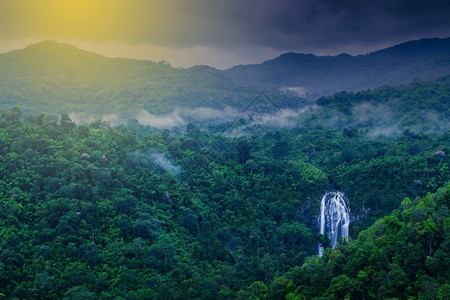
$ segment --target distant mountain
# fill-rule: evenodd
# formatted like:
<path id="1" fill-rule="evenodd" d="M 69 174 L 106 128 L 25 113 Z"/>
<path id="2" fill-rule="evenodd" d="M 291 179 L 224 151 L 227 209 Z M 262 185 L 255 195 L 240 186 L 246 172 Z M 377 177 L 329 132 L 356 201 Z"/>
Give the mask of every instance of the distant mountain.
<path id="1" fill-rule="evenodd" d="M 243 87 L 228 78 L 223 72 L 207 66 L 197 66 L 186 69 L 175 68 L 163 62 L 155 63 L 150 61 L 115 58 L 109 58 L 96 54 L 81 50 L 73 46 L 52 41 L 46 41 L 0 55 L 0 108 L 9 108 L 17 105 L 25 112 L 67 113 L 74 112 L 88 112 L 92 114 L 101 115 L 114 113 L 124 117 L 132 118 L 141 108 L 153 113 L 168 113 L 176 107 L 208 107 L 221 108 L 228 106 L 242 108 L 261 92 L 260 88 Z M 280 105 L 294 105 L 302 100 L 296 97 L 274 96 L 273 99 Z"/>
<path id="2" fill-rule="evenodd" d="M 0 108 L 7 109 L 17 105 L 25 112 L 67 113 L 76 112 L 85 112 L 96 115 L 117 114 L 121 117 L 132 118 L 143 109 L 149 112 L 158 114 L 171 112 L 177 107 L 195 108 L 200 107 L 222 108 L 229 106 L 242 109 L 263 91 L 280 107 L 297 107 L 309 102 L 304 97 L 314 100 L 324 95 L 330 95 L 338 91 L 356 91 L 386 85 L 406 84 L 416 79 L 431 79 L 450 74 L 450 38 L 444 39 L 426 39 L 405 43 L 366 55 L 352 56 L 345 54 L 321 57 L 310 54 L 287 53 L 258 65 L 244 65 L 221 71 L 207 66 L 196 66 L 189 68 L 175 68 L 164 62 L 157 63 L 149 61 L 107 57 L 81 50 L 73 46 L 51 41 L 46 41 L 0 55 Z"/>
<path id="3" fill-rule="evenodd" d="M 335 56 L 316 56 L 311 54 L 293 53 L 286 53 L 274 59 L 255 65 L 239 65 L 224 71 L 225 74 L 237 82 L 267 89 L 273 92 L 283 92 L 313 98 L 331 94 L 340 91 L 355 91 L 374 88 L 385 85 L 396 85 L 408 83 L 416 79 L 433 79 L 450 74 L 450 38 L 442 39 L 434 38 L 408 42 L 365 55 L 352 56 L 347 54 L 342 54 Z"/>

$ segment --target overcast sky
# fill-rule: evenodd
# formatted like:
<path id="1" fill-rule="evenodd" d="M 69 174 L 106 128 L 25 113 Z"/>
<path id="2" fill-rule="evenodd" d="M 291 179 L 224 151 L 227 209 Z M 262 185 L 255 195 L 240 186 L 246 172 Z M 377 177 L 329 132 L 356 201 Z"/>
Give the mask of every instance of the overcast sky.
<path id="1" fill-rule="evenodd" d="M 0 0 L 0 53 L 36 42 L 49 39 L 72 43 L 82 48 L 109 56 L 140 58 L 156 61 L 165 60 L 176 66 L 186 67 L 196 64 L 205 64 L 220 68 L 226 68 L 237 64 L 258 63 L 288 51 L 311 53 L 319 55 L 335 55 L 340 53 L 363 54 L 412 39 L 450 36 L 450 0 L 409 1 L 391 0 L 220 0 Z"/>

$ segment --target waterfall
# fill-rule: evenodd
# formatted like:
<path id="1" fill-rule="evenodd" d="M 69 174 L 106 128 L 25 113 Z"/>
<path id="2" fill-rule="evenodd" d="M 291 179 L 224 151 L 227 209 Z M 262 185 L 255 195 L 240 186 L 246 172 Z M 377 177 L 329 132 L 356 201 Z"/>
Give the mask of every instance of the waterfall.
<path id="1" fill-rule="evenodd" d="M 348 239 L 348 233 L 350 221 L 349 209 L 345 199 L 345 194 L 341 192 L 337 191 L 335 192 L 328 192 L 322 197 L 320 205 L 319 230 L 322 235 L 327 232 L 332 247 L 334 248 L 337 243 L 339 235 L 344 239 Z M 319 256 L 323 256 L 323 245 L 319 244 Z"/>

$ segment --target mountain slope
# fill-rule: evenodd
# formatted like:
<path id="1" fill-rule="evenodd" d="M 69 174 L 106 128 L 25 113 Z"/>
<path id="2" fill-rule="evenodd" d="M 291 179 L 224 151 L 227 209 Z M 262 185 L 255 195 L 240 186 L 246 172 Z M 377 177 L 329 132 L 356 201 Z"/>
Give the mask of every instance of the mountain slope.
<path id="1" fill-rule="evenodd" d="M 280 107 L 298 107 L 308 102 L 298 96 L 312 98 L 344 90 L 353 91 L 387 85 L 406 84 L 417 78 L 431 79 L 450 74 L 450 38 L 444 39 L 427 39 L 405 43 L 366 55 L 352 56 L 345 54 L 321 57 L 308 54 L 287 53 L 258 65 L 238 66 L 222 71 L 206 66 L 196 66 L 185 69 L 172 67 L 168 64 L 141 60 L 110 58 L 78 49 L 74 46 L 48 41 L 0 55 L 0 98 L 1 108 L 9 109 L 14 106 L 20 106 L 24 112 L 45 112 L 58 114 L 75 112 L 96 115 L 117 114 L 122 118 L 134 118 L 141 109 L 158 114 L 171 112 L 177 107 L 195 108 L 200 107 L 222 108 L 229 106 L 242 109 L 263 91 Z"/>
<path id="2" fill-rule="evenodd" d="M 408 42 L 365 55 L 353 56 L 346 54 L 341 54 L 337 56 L 316 56 L 311 54 L 287 53 L 258 65 L 246 65 L 236 66 L 223 72 L 237 82 L 244 83 L 276 91 L 282 90 L 289 91 L 312 98 L 331 94 L 338 91 L 356 91 L 386 85 L 396 85 L 408 83 L 417 78 L 424 79 L 432 79 L 449 74 L 450 60 L 450 38 L 444 39 L 435 38 Z"/>
<path id="3" fill-rule="evenodd" d="M 22 49 L 0 55 L 0 100 L 4 107 L 20 106 L 25 111 L 39 112 L 43 111 L 55 113 L 86 112 L 97 114 L 118 113 L 126 117 L 132 117 L 140 108 L 155 113 L 169 112 L 178 106 L 194 108 L 202 106 L 222 108 L 226 106 L 243 107 L 259 93 L 260 89 L 236 85 L 216 69 L 204 66 L 198 66 L 187 69 L 178 69 L 164 63 L 156 63 L 148 61 L 114 58 L 109 58 L 77 49 L 76 47 L 51 41 L 47 41 Z M 280 105 L 300 99 L 283 97 L 279 100 Z"/>

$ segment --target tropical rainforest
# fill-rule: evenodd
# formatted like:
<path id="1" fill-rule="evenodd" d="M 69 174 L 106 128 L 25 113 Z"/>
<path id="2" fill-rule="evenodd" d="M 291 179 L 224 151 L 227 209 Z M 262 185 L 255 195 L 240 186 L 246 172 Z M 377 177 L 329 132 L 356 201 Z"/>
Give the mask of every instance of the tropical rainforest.
<path id="1" fill-rule="evenodd" d="M 405 77 L 394 85 L 374 88 L 362 87 L 307 99 L 271 88 L 261 92 L 257 82 L 245 82 L 229 74 L 244 66 L 224 72 L 203 66 L 177 70 L 166 64 L 106 58 L 83 52 L 81 56 L 111 67 L 101 75 L 92 72 L 95 66 L 86 71 L 93 76 L 91 81 L 79 81 L 83 64 L 78 61 L 80 50 L 47 42 L 1 56 L 2 74 L 6 78 L 0 90 L 0 298 L 13 299 L 413 299 L 450 299 L 450 77 L 435 71 L 439 76 L 411 80 Z M 348 238 L 342 238 L 333 248 L 327 233 L 320 235 L 318 220 L 321 198 L 328 190 L 345 192 L 351 219 Z M 148 126 L 132 114 L 136 107 L 155 113 L 168 113 L 181 103 L 208 112 L 231 112 L 228 117 L 213 121 L 192 117 L 179 120 L 176 126 Z M 113 84 L 134 73 L 135 68 L 141 68 L 146 79 L 128 81 L 99 90 L 95 79 Z M 111 103 L 104 113 L 116 112 L 124 119 L 113 126 L 98 114 L 110 96 Z M 47 58 L 68 73 L 57 81 L 57 67 L 41 68 L 49 43 L 52 50 Z M 97 118 L 88 122 L 74 122 L 72 113 L 86 111 Z M 412 48 L 411 43 L 370 57 Z M 178 80 L 179 76 L 185 76 L 184 86 L 165 88 Z M 20 62 L 23 68 L 35 68 L 33 73 L 16 72 Z M 16 57 L 25 53 L 30 56 L 26 62 Z M 84 98 L 78 87 L 94 98 Z M 136 105 L 130 106 L 133 101 L 132 91 L 136 91 Z M 323 255 L 318 255 L 318 244 L 323 246 Z M 137 82 L 148 85 L 129 87 Z M 110 72 L 108 80 L 100 76 Z M 417 52 L 404 50 L 407 55 Z"/>

